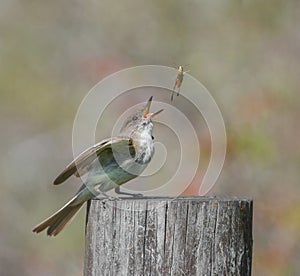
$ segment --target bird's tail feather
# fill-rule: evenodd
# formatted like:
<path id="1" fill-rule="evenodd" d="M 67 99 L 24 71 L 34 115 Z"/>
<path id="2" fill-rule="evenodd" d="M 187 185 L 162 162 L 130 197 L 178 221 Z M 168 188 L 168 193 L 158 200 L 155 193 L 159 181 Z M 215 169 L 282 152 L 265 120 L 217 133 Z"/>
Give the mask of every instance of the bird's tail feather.
<path id="1" fill-rule="evenodd" d="M 51 216 L 36 226 L 32 231 L 38 233 L 48 228 L 47 231 L 47 235 L 51 236 L 55 236 L 60 233 L 67 224 L 74 216 L 79 210 L 85 202 L 85 201 L 89 199 L 90 198 L 84 199 L 82 198 L 82 194 L 80 192 L 77 194 L 59 210 Z"/>

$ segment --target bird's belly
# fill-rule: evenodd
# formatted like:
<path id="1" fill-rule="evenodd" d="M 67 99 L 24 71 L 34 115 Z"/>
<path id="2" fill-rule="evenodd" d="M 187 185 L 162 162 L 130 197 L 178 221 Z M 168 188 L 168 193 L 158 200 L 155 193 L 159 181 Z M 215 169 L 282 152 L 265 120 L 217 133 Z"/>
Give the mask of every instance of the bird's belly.
<path id="1" fill-rule="evenodd" d="M 134 161 L 134 159 L 130 159 L 120 163 L 112 162 L 104 168 L 97 162 L 93 167 L 86 181 L 86 185 L 91 189 L 97 192 L 106 192 L 119 186 L 135 178 L 143 172 L 147 165 L 148 164 L 140 164 Z"/>

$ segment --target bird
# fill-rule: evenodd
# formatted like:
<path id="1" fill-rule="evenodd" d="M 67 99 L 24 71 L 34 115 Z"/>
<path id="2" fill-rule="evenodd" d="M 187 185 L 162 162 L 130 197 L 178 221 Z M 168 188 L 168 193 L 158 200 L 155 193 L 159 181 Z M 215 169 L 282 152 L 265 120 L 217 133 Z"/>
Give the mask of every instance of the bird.
<path id="1" fill-rule="evenodd" d="M 135 178 L 142 173 L 149 163 L 154 153 L 154 145 L 152 132 L 153 130 L 152 118 L 164 110 L 162 109 L 154 113 L 150 113 L 150 107 L 153 97 L 151 96 L 148 100 L 144 108 L 137 111 L 126 119 L 122 127 L 118 136 L 112 137 L 105 139 L 84 151 L 67 166 L 58 176 L 54 181 L 53 185 L 59 185 L 73 175 L 80 177 L 87 175 L 86 179 L 81 187 L 78 191 L 65 205 L 52 215 L 33 228 L 32 232 L 39 233 L 45 230 L 48 236 L 55 236 L 61 232 L 83 205 L 87 201 L 100 195 L 103 195 L 109 198 L 106 192 L 115 189 L 115 193 L 136 196 L 142 196 L 139 194 L 132 194 L 121 191 L 119 186 Z"/>

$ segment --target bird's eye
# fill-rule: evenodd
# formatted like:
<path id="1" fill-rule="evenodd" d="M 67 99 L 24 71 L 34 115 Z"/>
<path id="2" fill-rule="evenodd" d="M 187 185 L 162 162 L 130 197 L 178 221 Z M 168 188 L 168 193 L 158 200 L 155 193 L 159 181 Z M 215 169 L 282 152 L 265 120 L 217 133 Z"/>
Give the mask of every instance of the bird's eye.
<path id="1" fill-rule="evenodd" d="M 154 136 L 152 136 L 152 140 L 156 139 L 154 137 Z"/>
<path id="2" fill-rule="evenodd" d="M 143 122 L 143 126 L 146 126 L 147 124 L 147 122 Z"/>

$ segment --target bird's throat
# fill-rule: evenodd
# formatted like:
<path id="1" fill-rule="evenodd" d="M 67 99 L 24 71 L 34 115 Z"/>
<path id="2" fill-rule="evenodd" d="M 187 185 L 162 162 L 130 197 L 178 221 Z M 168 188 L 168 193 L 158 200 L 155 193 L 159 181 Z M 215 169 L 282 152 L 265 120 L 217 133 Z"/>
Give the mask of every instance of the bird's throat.
<path id="1" fill-rule="evenodd" d="M 132 140 L 135 147 L 136 153 L 135 157 L 135 161 L 141 164 L 146 164 L 150 162 L 152 157 L 154 153 L 154 146 L 152 138 L 152 134 L 147 131 L 142 131 L 139 136 Z"/>

